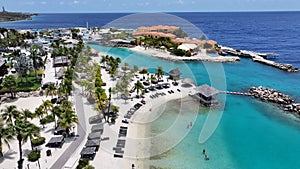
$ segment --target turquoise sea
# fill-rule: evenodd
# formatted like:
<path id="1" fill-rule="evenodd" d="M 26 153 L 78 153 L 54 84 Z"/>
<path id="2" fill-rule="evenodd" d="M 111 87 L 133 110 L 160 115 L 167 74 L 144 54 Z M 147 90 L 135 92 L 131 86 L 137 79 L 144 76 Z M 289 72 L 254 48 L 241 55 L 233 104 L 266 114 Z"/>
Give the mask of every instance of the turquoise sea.
<path id="1" fill-rule="evenodd" d="M 275 106 L 248 97 L 227 95 L 225 107 L 221 121 L 212 136 L 203 144 L 198 143 L 199 135 L 208 114 L 208 109 L 200 107 L 197 118 L 191 130 L 185 138 L 172 149 L 161 155 L 150 160 L 151 165 L 165 168 L 184 169 L 274 169 L 298 169 L 300 166 L 299 156 L 300 152 L 300 121 L 296 120 L 293 116 L 287 114 Z M 222 64 L 225 71 L 225 79 L 228 91 L 247 91 L 248 87 L 260 85 L 275 88 L 288 94 L 296 98 L 300 97 L 300 91 L 298 86 L 300 77 L 299 73 L 288 73 L 263 65 L 256 63 L 246 59 L 242 59 L 241 62 L 235 63 Z M 182 77 L 187 77 L 195 79 L 198 85 L 206 83 L 210 84 L 210 80 L 223 78 L 218 70 L 210 70 L 221 65 L 217 63 L 203 63 L 199 62 L 179 63 L 175 63 L 154 58 L 125 49 L 105 47 L 96 45 L 89 45 L 93 48 L 121 58 L 132 65 L 144 66 L 148 68 L 155 68 L 162 65 L 166 72 L 177 67 L 181 69 L 183 73 Z M 151 124 L 151 135 L 158 135 L 164 132 L 167 128 L 171 126 L 179 109 L 184 112 L 187 105 L 183 106 L 171 101 L 165 106 L 163 115 Z M 202 154 L 203 147 L 211 159 L 207 162 Z M 168 142 L 172 136 L 170 135 L 163 138 L 162 142 Z M 187 109 L 186 114 L 191 116 L 191 120 L 195 114 Z M 152 145 L 154 149 L 162 148 L 160 143 L 156 145 Z M 191 101 L 183 104 L 197 104 Z M 174 136 L 179 133 L 173 132 Z"/>

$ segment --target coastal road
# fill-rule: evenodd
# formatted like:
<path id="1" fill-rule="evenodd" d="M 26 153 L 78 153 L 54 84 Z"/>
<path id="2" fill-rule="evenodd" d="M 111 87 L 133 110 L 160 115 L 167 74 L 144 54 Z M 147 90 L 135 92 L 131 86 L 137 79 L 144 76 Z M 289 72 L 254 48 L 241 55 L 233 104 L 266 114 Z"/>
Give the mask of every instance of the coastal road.
<path id="1" fill-rule="evenodd" d="M 81 90 L 77 89 L 75 91 L 75 102 L 76 110 L 78 117 L 79 123 L 77 127 L 77 133 L 78 137 L 76 137 L 76 141 L 75 139 L 64 152 L 58 159 L 51 167 L 50 169 L 62 169 L 66 163 L 72 155 L 74 153 L 84 140 L 86 133 L 86 126 L 84 110 L 82 96 L 80 95 L 80 91 Z"/>

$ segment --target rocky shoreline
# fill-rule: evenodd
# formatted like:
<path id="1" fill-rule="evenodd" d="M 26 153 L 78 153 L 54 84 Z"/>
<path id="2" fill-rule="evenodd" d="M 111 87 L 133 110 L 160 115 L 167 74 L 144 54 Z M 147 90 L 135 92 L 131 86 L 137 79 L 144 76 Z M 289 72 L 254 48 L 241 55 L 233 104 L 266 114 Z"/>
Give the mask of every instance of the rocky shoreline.
<path id="1" fill-rule="evenodd" d="M 291 97 L 288 95 L 282 93 L 274 89 L 270 89 L 265 87 L 260 86 L 258 87 L 253 87 L 249 89 L 249 93 L 252 94 L 253 97 L 261 100 L 267 102 L 271 102 L 276 104 L 285 111 L 288 111 L 293 113 L 296 117 L 300 118 L 300 103 L 294 103 L 295 100 Z"/>

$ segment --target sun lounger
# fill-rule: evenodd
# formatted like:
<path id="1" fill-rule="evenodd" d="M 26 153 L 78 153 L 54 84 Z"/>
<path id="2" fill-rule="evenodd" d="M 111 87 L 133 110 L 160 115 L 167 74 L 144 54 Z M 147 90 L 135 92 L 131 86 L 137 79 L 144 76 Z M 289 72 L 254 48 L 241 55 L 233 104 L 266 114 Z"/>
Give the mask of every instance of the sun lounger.
<path id="1" fill-rule="evenodd" d="M 115 154 L 114 153 L 114 157 L 117 158 L 123 158 L 123 155 Z"/>
<path id="2" fill-rule="evenodd" d="M 122 150 L 116 150 L 115 152 L 119 154 L 124 154 L 124 151 Z"/>
<path id="3" fill-rule="evenodd" d="M 104 137 L 100 140 L 102 141 L 109 140 L 109 137 Z"/>
<path id="4" fill-rule="evenodd" d="M 123 149 L 120 147 L 113 147 L 113 149 L 114 151 Z"/>
<path id="5" fill-rule="evenodd" d="M 130 123 L 126 120 L 122 120 L 122 123 L 128 124 Z"/>

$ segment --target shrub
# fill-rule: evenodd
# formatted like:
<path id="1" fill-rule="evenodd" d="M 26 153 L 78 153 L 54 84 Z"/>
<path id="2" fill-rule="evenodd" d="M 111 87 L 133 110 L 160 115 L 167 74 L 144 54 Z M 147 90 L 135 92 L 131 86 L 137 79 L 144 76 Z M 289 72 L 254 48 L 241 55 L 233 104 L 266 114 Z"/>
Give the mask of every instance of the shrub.
<path id="1" fill-rule="evenodd" d="M 87 158 L 83 158 L 85 159 L 80 159 L 79 162 L 78 167 L 77 165 L 76 169 L 82 169 L 88 165 L 89 165 L 89 159 Z"/>
<path id="2" fill-rule="evenodd" d="M 34 162 L 38 160 L 40 157 L 40 150 L 33 150 L 35 151 L 31 151 L 28 155 L 28 161 Z"/>
<path id="3" fill-rule="evenodd" d="M 185 51 L 181 49 L 173 49 L 172 52 L 174 55 L 179 56 L 184 56 L 185 55 Z"/>
<path id="4" fill-rule="evenodd" d="M 32 146 L 39 146 L 45 143 L 45 137 L 39 137 L 35 139 L 33 139 L 31 140 Z"/>

